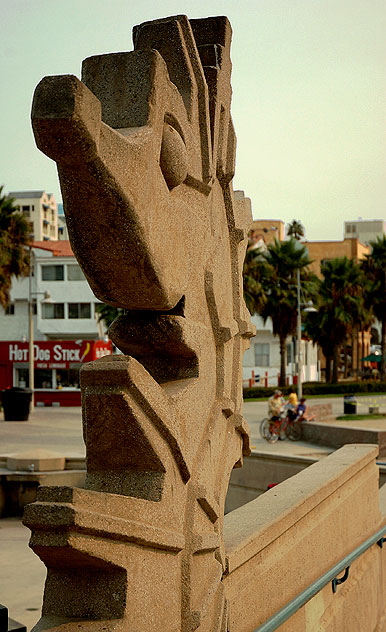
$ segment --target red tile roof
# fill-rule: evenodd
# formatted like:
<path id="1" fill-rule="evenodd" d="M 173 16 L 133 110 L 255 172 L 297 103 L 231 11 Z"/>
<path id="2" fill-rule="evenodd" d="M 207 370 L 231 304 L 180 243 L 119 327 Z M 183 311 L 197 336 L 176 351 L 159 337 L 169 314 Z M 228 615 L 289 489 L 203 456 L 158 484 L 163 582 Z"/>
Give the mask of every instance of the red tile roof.
<path id="1" fill-rule="evenodd" d="M 52 252 L 53 256 L 62 257 L 72 257 L 74 256 L 69 240 L 47 241 L 32 241 L 32 247 L 50 251 Z"/>

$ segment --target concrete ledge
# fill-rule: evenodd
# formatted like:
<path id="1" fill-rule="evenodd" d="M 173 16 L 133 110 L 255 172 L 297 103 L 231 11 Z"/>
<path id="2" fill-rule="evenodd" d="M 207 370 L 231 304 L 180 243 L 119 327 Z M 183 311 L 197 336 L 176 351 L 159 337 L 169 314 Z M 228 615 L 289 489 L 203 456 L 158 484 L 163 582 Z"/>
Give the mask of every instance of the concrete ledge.
<path id="1" fill-rule="evenodd" d="M 255 500 L 225 516 L 224 532 L 227 572 L 223 584 L 229 604 L 229 632 L 248 632 L 265 621 L 325 572 L 373 533 L 384 521 L 379 509 L 378 483 L 379 473 L 376 464 L 377 447 L 368 445 L 347 445 L 272 489 Z M 289 630 L 317 630 L 324 615 L 328 618 L 332 608 L 338 625 L 322 629 L 375 629 L 374 621 L 366 627 L 368 613 L 368 593 L 373 594 L 375 602 L 381 598 L 378 577 L 371 579 L 372 591 L 363 592 L 364 581 L 370 582 L 368 570 L 370 560 L 379 561 L 383 551 L 374 546 L 350 573 L 350 581 L 345 588 L 334 596 L 329 585 L 295 614 L 287 624 Z M 364 612 L 358 627 L 355 623 L 358 612 Z M 374 607 L 373 619 L 377 615 Z"/>
<path id="2" fill-rule="evenodd" d="M 332 403 L 327 403 L 325 404 L 313 404 L 307 405 L 307 409 L 306 414 L 309 417 L 315 417 L 315 420 L 320 421 L 331 419 L 333 416 Z"/>
<path id="3" fill-rule="evenodd" d="M 348 444 L 375 444 L 379 446 L 379 457 L 386 457 L 386 430 L 363 428 L 355 426 L 343 426 L 328 424 L 326 423 L 308 422 L 303 425 L 303 440 L 314 444 L 332 447 L 336 449 Z"/>
<path id="4" fill-rule="evenodd" d="M 269 484 L 276 483 L 280 483 L 303 470 L 319 460 L 318 456 L 312 457 L 308 457 L 297 455 L 284 455 L 275 453 L 255 452 L 248 457 L 244 457 L 243 468 L 238 468 L 233 470 L 231 476 L 226 500 L 225 511 L 226 514 L 253 500 L 266 491 Z M 327 455 L 321 453 L 319 457 L 323 457 Z"/>

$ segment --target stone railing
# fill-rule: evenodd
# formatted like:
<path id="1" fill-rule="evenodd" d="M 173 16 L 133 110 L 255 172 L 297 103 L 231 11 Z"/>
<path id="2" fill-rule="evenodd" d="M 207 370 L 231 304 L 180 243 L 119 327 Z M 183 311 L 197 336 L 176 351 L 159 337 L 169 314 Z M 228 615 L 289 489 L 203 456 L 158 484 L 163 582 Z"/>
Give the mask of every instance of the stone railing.
<path id="1" fill-rule="evenodd" d="M 227 574 L 224 581 L 224 587 L 229 607 L 229 631 L 249 632 L 255 629 L 341 559 L 370 536 L 385 523 L 385 518 L 379 510 L 378 470 L 375 462 L 377 451 L 374 446 L 348 445 L 225 517 L 225 541 Z M 333 593 L 330 585 L 326 587 L 290 618 L 287 629 L 313 632 L 317 630 L 374 630 L 383 616 L 381 568 L 385 554 L 381 548 L 373 545 L 352 567 L 345 588 Z"/>

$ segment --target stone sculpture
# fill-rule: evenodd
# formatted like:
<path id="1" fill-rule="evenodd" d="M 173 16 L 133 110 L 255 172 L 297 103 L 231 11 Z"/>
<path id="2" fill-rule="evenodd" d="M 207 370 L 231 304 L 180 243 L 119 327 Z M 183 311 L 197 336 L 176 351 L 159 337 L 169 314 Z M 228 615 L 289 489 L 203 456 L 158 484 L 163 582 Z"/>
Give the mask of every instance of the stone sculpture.
<path id="1" fill-rule="evenodd" d="M 87 471 L 85 488 L 53 487 L 41 488 L 37 502 L 26 508 L 24 521 L 32 530 L 31 546 L 48 567 L 42 617 L 34 630 L 89 631 L 226 631 L 227 607 L 221 580 L 224 572 L 223 509 L 231 469 L 242 464 L 242 455 L 249 454 L 248 429 L 240 413 L 242 398 L 241 357 L 253 332 L 242 296 L 242 267 L 250 218 L 234 205 L 231 181 L 234 173 L 235 135 L 230 115 L 231 29 L 225 16 L 189 21 L 184 15 L 145 23 L 134 28 L 134 52 L 100 55 L 83 61 L 82 82 L 73 76 L 45 77 L 36 89 L 31 115 L 38 147 L 57 162 L 71 244 L 75 254 L 97 298 L 125 310 L 112 325 L 109 335 L 124 355 L 105 357 L 82 367 L 81 380 Z"/>

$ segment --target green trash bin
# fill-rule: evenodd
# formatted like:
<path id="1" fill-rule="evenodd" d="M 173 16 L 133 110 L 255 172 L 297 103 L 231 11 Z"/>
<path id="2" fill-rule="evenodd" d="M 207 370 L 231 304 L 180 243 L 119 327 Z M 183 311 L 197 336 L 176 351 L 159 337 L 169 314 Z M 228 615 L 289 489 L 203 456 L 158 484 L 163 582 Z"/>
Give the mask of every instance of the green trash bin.
<path id="1" fill-rule="evenodd" d="M 18 387 L 12 387 L 12 388 L 1 391 L 1 401 L 4 413 L 4 421 L 24 421 L 28 420 L 30 411 L 30 406 L 32 398 L 32 390 L 30 389 Z"/>

